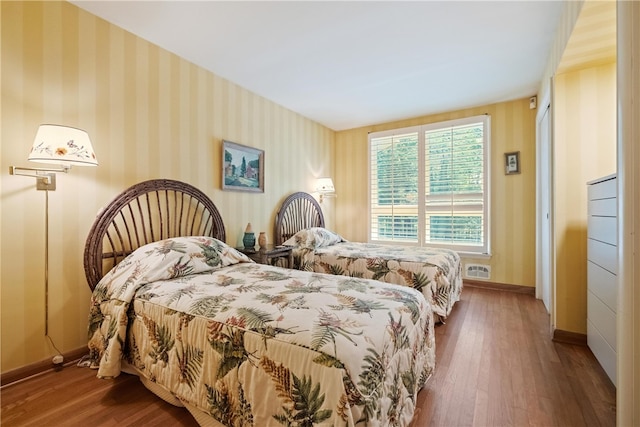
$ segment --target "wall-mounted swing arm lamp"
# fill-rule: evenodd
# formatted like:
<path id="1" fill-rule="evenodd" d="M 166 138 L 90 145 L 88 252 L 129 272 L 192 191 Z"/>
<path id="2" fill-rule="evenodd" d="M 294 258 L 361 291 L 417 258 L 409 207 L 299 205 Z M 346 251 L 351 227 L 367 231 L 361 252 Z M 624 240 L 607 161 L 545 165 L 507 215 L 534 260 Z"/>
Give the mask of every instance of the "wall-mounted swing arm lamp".
<path id="1" fill-rule="evenodd" d="M 37 190 L 55 191 L 56 187 L 56 173 L 68 173 L 72 165 L 97 166 L 98 163 L 88 134 L 83 130 L 66 126 L 42 124 L 38 130 L 28 158 L 29 161 L 52 164 L 56 163 L 57 167 L 20 167 L 10 166 L 9 173 L 13 175 L 33 176 L 37 181 Z"/>
<path id="2" fill-rule="evenodd" d="M 337 197 L 335 192 L 335 188 L 331 178 L 325 178 L 319 178 L 316 180 L 315 191 L 319 193 L 319 202 L 322 203 L 323 199 L 327 197 Z"/>
<path id="3" fill-rule="evenodd" d="M 51 167 L 20 167 L 10 166 L 9 173 L 13 175 L 31 176 L 36 178 L 36 190 L 45 190 L 45 273 L 44 277 L 45 293 L 45 336 L 51 340 L 48 334 L 48 264 L 49 258 L 48 254 L 49 242 L 49 213 L 48 192 L 56 190 L 56 173 L 68 173 L 72 165 L 97 166 L 98 163 L 89 136 L 84 130 L 65 126 L 49 124 L 42 124 L 38 130 L 28 158 L 29 161 L 58 165 Z"/>

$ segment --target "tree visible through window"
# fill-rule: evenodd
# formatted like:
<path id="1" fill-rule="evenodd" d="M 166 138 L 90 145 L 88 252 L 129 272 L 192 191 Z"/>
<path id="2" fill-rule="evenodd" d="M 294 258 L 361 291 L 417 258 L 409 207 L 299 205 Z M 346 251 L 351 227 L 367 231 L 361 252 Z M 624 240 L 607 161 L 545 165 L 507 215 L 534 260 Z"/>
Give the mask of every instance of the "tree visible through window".
<path id="1" fill-rule="evenodd" d="M 420 245 L 444 246 L 463 251 L 488 253 L 488 225 L 487 156 L 489 144 L 490 122 L 489 116 L 480 116 L 471 118 L 369 134 L 370 160 L 370 241 L 397 242 Z"/>

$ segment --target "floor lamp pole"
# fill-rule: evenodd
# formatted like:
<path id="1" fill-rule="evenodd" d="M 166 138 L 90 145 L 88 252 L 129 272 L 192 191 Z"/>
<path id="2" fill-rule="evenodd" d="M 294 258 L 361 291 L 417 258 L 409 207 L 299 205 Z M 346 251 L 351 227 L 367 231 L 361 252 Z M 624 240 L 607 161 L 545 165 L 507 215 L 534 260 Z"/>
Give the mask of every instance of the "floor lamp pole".
<path id="1" fill-rule="evenodd" d="M 38 181 L 39 185 L 38 190 L 45 190 L 45 263 L 44 267 L 45 295 L 45 336 L 49 341 L 58 354 L 53 359 L 53 364 L 58 365 L 62 364 L 64 359 L 60 351 L 57 347 L 48 333 L 49 327 L 49 191 L 55 190 L 55 174 L 49 174 L 47 178 Z"/>
<path id="2" fill-rule="evenodd" d="M 49 269 L 48 265 L 49 261 L 49 194 L 49 190 L 45 188 L 45 262 L 44 266 L 45 294 L 45 336 L 48 336 L 48 322 L 49 300 Z"/>

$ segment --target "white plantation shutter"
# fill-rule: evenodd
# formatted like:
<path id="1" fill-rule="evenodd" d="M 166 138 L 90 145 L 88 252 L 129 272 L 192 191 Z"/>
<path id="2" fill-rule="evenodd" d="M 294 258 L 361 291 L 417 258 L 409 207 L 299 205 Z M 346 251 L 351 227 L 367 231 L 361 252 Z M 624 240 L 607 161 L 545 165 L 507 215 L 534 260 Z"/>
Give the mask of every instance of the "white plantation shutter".
<path id="1" fill-rule="evenodd" d="M 416 173 L 418 168 L 419 146 L 418 141 L 419 135 L 417 131 L 410 131 L 397 134 L 382 135 L 378 138 L 372 139 L 370 145 L 370 171 L 371 186 L 370 201 L 371 223 L 370 232 L 371 240 L 408 242 L 418 243 L 419 239 L 418 228 L 419 219 L 418 214 L 418 177 Z"/>
<path id="2" fill-rule="evenodd" d="M 489 115 L 402 129 L 369 134 L 370 160 L 370 241 L 389 242 L 446 247 L 460 251 L 476 253 L 489 253 L 488 188 L 488 162 L 490 123 Z"/>

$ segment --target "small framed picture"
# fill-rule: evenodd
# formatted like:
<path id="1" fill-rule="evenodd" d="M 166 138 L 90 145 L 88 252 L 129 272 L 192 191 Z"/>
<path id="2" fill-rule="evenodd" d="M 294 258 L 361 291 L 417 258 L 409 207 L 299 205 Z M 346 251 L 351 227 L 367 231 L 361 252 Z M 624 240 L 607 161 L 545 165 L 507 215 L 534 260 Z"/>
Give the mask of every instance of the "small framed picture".
<path id="1" fill-rule="evenodd" d="M 505 174 L 509 175 L 510 174 L 520 174 L 520 161 L 519 157 L 520 153 L 518 150 L 517 152 L 513 152 L 505 153 Z"/>
<path id="2" fill-rule="evenodd" d="M 264 192 L 264 151 L 259 149 L 238 144 L 229 141 L 223 140 L 222 189 L 223 190 L 257 192 Z"/>

